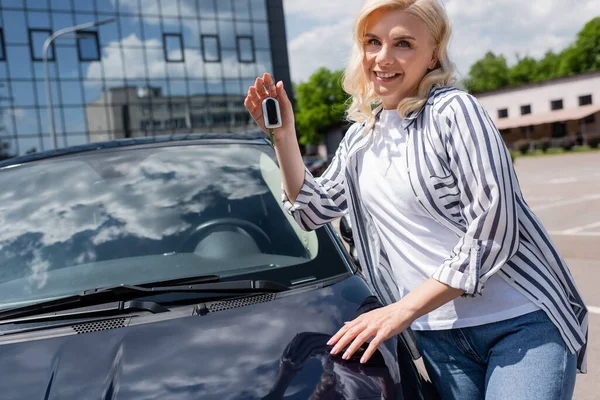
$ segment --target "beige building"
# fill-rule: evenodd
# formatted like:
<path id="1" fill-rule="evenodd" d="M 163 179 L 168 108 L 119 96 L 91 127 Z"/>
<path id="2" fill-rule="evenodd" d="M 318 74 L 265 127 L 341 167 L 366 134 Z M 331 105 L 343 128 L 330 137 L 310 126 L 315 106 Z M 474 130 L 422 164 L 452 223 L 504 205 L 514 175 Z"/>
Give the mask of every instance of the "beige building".
<path id="1" fill-rule="evenodd" d="M 244 97 L 239 95 L 205 94 L 194 96 L 163 96 L 160 88 L 144 87 L 119 87 L 105 90 L 100 97 L 85 106 L 90 142 L 96 142 L 117 139 L 179 133 L 201 133 L 244 132 L 256 128 L 243 104 Z"/>
<path id="2" fill-rule="evenodd" d="M 586 135 L 600 134 L 600 71 L 559 78 L 543 82 L 529 84 L 518 87 L 502 89 L 476 94 L 477 98 L 490 114 L 506 142 L 510 144 L 520 139 L 560 138 L 569 135 L 581 136 L 584 140 Z"/>

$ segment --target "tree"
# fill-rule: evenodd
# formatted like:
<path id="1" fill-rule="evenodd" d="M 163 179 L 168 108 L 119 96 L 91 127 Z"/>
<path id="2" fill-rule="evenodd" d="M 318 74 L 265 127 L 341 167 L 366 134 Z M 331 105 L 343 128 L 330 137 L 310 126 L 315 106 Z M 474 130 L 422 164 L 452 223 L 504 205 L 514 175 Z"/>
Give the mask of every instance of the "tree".
<path id="1" fill-rule="evenodd" d="M 545 54 L 543 58 L 537 62 L 536 69 L 535 69 L 533 81 L 537 82 L 551 79 L 555 78 L 559 76 L 559 71 L 561 56 L 549 50 Z"/>
<path id="2" fill-rule="evenodd" d="M 492 52 L 487 52 L 483 59 L 479 60 L 472 65 L 470 69 L 469 76 L 465 81 L 465 86 L 469 91 L 474 93 L 498 89 L 508 86 L 510 83 L 509 69 L 505 57 L 502 55 L 497 56 Z"/>
<path id="3" fill-rule="evenodd" d="M 533 81 L 536 73 L 537 65 L 537 61 L 533 58 L 527 56 L 523 58 L 518 58 L 518 62 L 514 66 L 509 69 L 510 85 L 521 85 L 529 83 Z"/>
<path id="4" fill-rule="evenodd" d="M 8 152 L 9 146 L 9 144 L 5 142 L 0 142 L 0 161 L 5 160 L 12 157 Z"/>
<path id="5" fill-rule="evenodd" d="M 343 72 L 342 70 L 332 71 L 326 68 L 320 68 L 310 76 L 308 81 L 297 85 L 295 92 L 296 94 L 296 121 L 300 137 L 300 144 L 317 144 L 321 141 L 322 135 L 328 130 L 336 126 L 342 126 L 344 123 L 344 114 L 346 106 L 346 102 L 349 96 L 343 90 L 341 83 Z"/>
<path id="6" fill-rule="evenodd" d="M 464 83 L 466 88 L 473 93 L 526 84 L 530 82 L 539 82 L 559 77 L 577 74 L 590 71 L 600 70 L 600 17 L 596 17 L 591 20 L 578 32 L 576 41 L 559 53 L 548 51 L 542 59 L 537 61 L 529 56 L 519 60 L 515 65 L 509 68 L 503 55 L 496 55 L 489 51 L 484 57 L 473 64 L 470 70 L 469 76 Z"/>
<path id="7" fill-rule="evenodd" d="M 561 75 L 571 75 L 591 71 L 600 70 L 600 17 L 596 17 L 588 22 L 578 33 L 577 40 L 573 44 L 563 51 L 559 71 Z"/>

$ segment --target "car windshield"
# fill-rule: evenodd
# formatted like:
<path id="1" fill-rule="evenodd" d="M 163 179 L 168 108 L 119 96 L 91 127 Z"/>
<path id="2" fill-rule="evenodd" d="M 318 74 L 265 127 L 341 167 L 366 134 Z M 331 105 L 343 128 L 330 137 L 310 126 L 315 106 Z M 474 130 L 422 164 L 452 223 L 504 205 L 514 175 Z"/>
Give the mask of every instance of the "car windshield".
<path id="1" fill-rule="evenodd" d="M 165 147 L 128 148 L 89 152 L 0 169 L 0 308 L 8 308 L 76 293 L 92 288 L 124 284 L 135 284 L 214 274 L 226 279 L 256 278 L 274 280 L 286 285 L 322 279 L 348 271 L 327 231 L 303 232 L 280 203 L 281 182 L 279 169 L 265 145 L 208 143 Z"/>

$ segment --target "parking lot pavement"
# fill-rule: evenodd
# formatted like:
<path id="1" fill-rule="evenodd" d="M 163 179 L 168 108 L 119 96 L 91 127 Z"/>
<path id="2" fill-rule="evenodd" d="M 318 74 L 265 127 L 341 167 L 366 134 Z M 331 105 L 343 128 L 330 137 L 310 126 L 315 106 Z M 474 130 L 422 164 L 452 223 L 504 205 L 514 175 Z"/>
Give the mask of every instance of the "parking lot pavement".
<path id="1" fill-rule="evenodd" d="M 578 375 L 574 397 L 578 400 L 588 400 L 597 399 L 600 392 L 600 380 L 598 376 L 600 368 L 600 343 L 597 338 L 600 333 L 600 152 L 537 157 L 518 158 L 515 163 L 518 177 L 526 200 L 549 232 L 560 253 L 569 266 L 590 312 L 589 316 L 588 375 Z"/>

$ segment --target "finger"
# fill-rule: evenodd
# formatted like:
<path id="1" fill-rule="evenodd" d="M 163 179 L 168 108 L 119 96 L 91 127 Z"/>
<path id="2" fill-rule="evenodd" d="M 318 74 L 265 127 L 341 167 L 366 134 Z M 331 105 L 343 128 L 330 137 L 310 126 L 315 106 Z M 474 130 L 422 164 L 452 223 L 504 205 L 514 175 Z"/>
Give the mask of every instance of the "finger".
<path id="1" fill-rule="evenodd" d="M 262 108 L 260 105 L 260 101 L 256 95 L 256 93 L 251 93 L 256 91 L 252 88 L 251 88 L 247 97 L 244 104 L 254 119 L 257 120 L 262 116 Z"/>
<path id="2" fill-rule="evenodd" d="M 257 92 L 255 87 L 253 86 L 251 87 L 250 87 L 248 92 L 248 96 L 250 100 L 254 105 L 256 107 L 260 107 L 261 105 L 261 100 L 259 95 Z"/>
<path id="3" fill-rule="evenodd" d="M 275 88 L 276 90 L 276 94 L 278 97 L 280 102 L 284 102 L 289 101 L 289 100 L 282 81 L 278 81 Z"/>
<path id="4" fill-rule="evenodd" d="M 254 115 L 257 114 L 257 106 L 251 101 L 249 97 L 246 97 L 244 101 L 244 105 L 245 107 L 254 119 Z"/>
<path id="5" fill-rule="evenodd" d="M 330 354 L 336 354 L 344 348 L 357 336 L 365 329 L 366 325 L 358 325 L 348 329 L 339 340 L 332 350 Z"/>
<path id="6" fill-rule="evenodd" d="M 259 97 L 262 99 L 263 99 L 268 96 L 268 93 L 267 93 L 265 88 L 263 79 L 261 77 L 257 77 L 255 83 L 255 87 Z"/>
<path id="7" fill-rule="evenodd" d="M 265 73 L 263 77 L 263 80 L 265 87 L 269 93 L 270 97 L 277 97 L 277 89 L 274 81 L 271 75 L 267 73 Z"/>
<path id="8" fill-rule="evenodd" d="M 340 339 L 348 329 L 348 328 L 344 326 L 331 337 L 327 343 L 328 346 L 334 346 Z"/>
<path id="9" fill-rule="evenodd" d="M 365 329 L 357 336 L 348 348 L 342 357 L 342 358 L 346 360 L 350 358 L 356 351 L 359 347 L 363 345 L 368 339 L 374 335 L 376 329 Z"/>
<path id="10" fill-rule="evenodd" d="M 378 334 L 370 343 L 367 349 L 363 355 L 360 360 L 360 363 L 366 363 L 377 349 L 383 340 L 383 337 Z"/>
<path id="11" fill-rule="evenodd" d="M 344 326 L 342 326 L 335 335 L 331 337 L 329 341 L 328 340 L 327 345 L 335 345 L 340 338 L 344 335 L 346 331 L 350 329 L 356 325 L 362 322 L 362 319 L 363 318 L 359 317 L 351 321 L 348 321 L 344 322 Z M 280 81 L 278 84 L 278 90 L 279 88 L 279 84 L 281 84 L 281 88 L 283 89 L 283 83 Z"/>
<path id="12" fill-rule="evenodd" d="M 344 326 L 338 330 L 329 340 L 327 343 L 327 345 L 335 345 L 339 340 L 345 333 L 349 328 L 350 327 Z"/>

